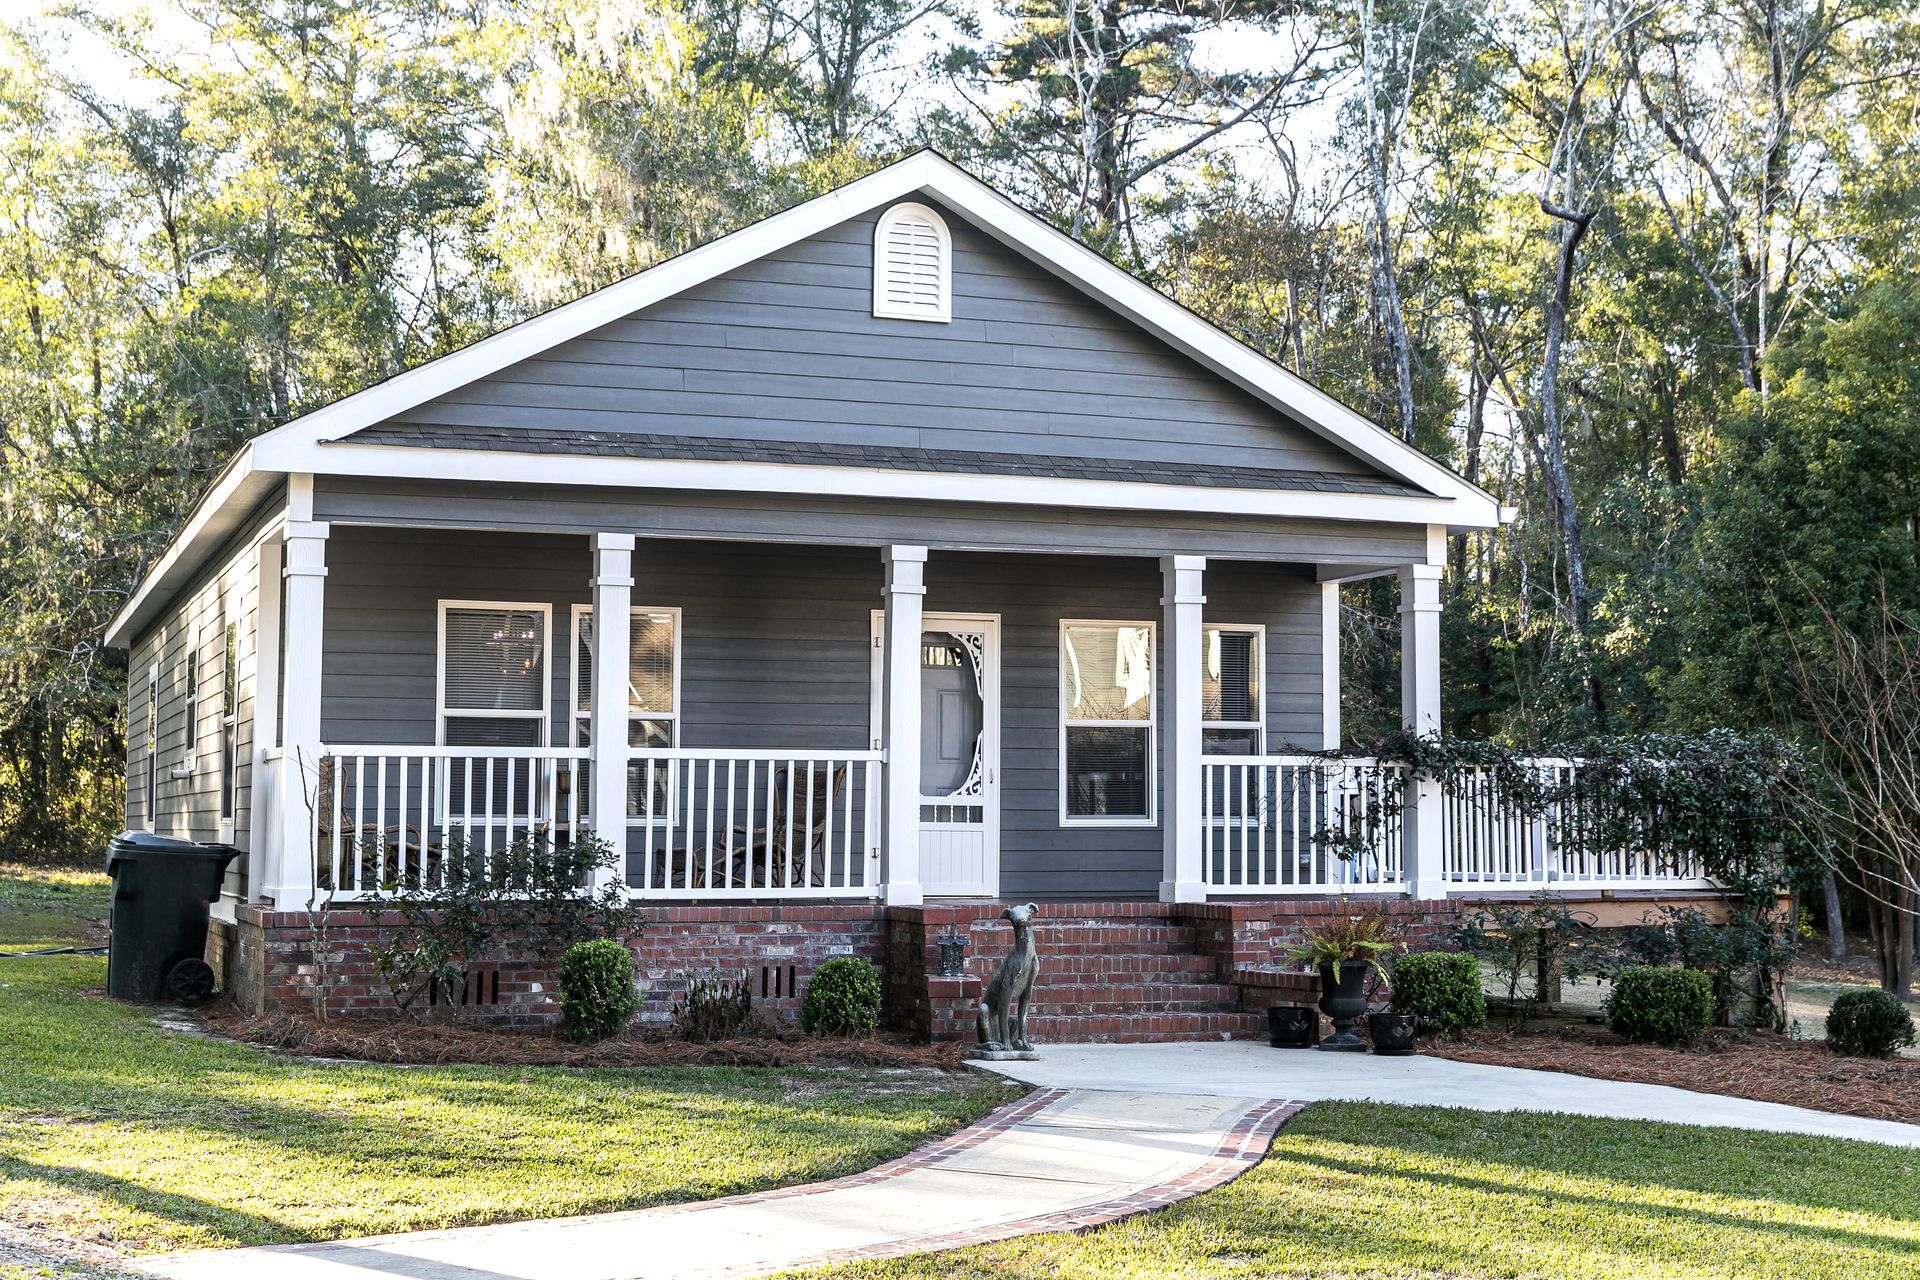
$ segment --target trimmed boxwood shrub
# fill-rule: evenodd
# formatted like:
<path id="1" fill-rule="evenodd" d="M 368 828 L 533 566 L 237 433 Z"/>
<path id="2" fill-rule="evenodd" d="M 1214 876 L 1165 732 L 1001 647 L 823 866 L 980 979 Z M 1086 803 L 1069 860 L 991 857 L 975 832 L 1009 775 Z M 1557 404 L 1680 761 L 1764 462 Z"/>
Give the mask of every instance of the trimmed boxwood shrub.
<path id="1" fill-rule="evenodd" d="M 1458 1039 L 1468 1030 L 1485 1024 L 1487 1009 L 1478 957 L 1462 952 L 1413 952 L 1397 958 L 1391 970 L 1392 1007 L 1395 1012 L 1418 1015 L 1420 1033 Z"/>
<path id="2" fill-rule="evenodd" d="M 802 1004 L 800 1019 L 802 1028 L 809 1033 L 828 1036 L 855 1036 L 871 1034 L 877 1026 L 882 998 L 880 982 L 872 964 L 858 957 L 843 956 L 827 960 L 816 969 L 809 982 Z"/>
<path id="3" fill-rule="evenodd" d="M 1615 975 L 1605 1006 L 1609 1028 L 1629 1040 L 1681 1048 L 1694 1042 L 1712 1022 L 1715 1006 L 1711 978 L 1703 971 L 1657 966 L 1638 965 L 1627 967 Z"/>
<path id="4" fill-rule="evenodd" d="M 1842 994 L 1835 1002 L 1826 1019 L 1827 1046 L 1836 1052 L 1854 1056 L 1891 1057 L 1898 1048 L 1910 1046 L 1916 1042 L 1915 1026 L 1907 1007 L 1898 997 L 1884 990 L 1861 990 Z"/>
<path id="5" fill-rule="evenodd" d="M 623 1032 L 632 1018 L 636 1007 L 633 961 L 625 945 L 607 938 L 575 943 L 564 953 L 559 976 L 562 1036 L 575 1041 L 601 1040 Z"/>

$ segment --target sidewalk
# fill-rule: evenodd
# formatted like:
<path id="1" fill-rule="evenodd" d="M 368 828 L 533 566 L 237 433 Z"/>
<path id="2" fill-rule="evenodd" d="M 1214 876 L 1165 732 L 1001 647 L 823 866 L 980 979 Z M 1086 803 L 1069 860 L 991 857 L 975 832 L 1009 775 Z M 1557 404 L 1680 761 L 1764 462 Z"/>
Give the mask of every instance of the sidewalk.
<path id="1" fill-rule="evenodd" d="M 423 1280 L 623 1280 L 743 1277 L 828 1261 L 892 1256 L 962 1246 L 1036 1232 L 1090 1226 L 1187 1198 L 1231 1179 L 1262 1158 L 1275 1131 L 1299 1106 L 1270 1099 L 1045 1089 L 947 1139 L 861 1175 L 755 1195 L 623 1213 L 300 1245 L 199 1252 L 139 1262 L 146 1273 L 183 1280 L 342 1280 L 400 1276 Z"/>
<path id="2" fill-rule="evenodd" d="M 1654 1085 L 1602 1080 L 1559 1073 L 1458 1062 L 1420 1055 L 1404 1057 L 1325 1053 L 1309 1049 L 1276 1049 L 1262 1043 L 1239 1041 L 1134 1045 L 1046 1045 L 1039 1061 L 978 1064 L 1012 1078 L 1048 1089 L 1100 1089 L 1224 1098 L 1285 1097 L 1302 1101 L 1341 1100 L 1458 1107 L 1490 1111 L 1537 1111 L 1846 1138 L 1906 1147 L 1920 1147 L 1920 1126 L 1870 1119 Z"/>

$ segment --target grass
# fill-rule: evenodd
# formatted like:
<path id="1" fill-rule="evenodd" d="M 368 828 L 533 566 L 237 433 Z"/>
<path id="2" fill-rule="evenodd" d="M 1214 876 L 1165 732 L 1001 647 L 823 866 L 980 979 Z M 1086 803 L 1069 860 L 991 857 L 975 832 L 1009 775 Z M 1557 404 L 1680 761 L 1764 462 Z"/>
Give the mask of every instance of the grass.
<path id="1" fill-rule="evenodd" d="M 1280 1277 L 1353 1278 L 1527 1277 L 1531 1280 L 1650 1280 L 1655 1277 L 1832 1280 L 1920 1276 L 1920 1152 L 1832 1140 L 1621 1121 L 1362 1104 L 1317 1104 L 1286 1126 L 1266 1162 L 1229 1186 L 1163 1211 L 1078 1235 L 1038 1236 L 951 1253 L 837 1268 L 813 1274 L 868 1278 L 1045 1276 L 1050 1280 L 1110 1280 Z"/>
<path id="2" fill-rule="evenodd" d="M 284 1059 L 249 1046 L 162 1032 L 150 1023 L 150 1011 L 105 999 L 103 959 L 71 956 L 0 961 L 0 1223 L 79 1239 L 104 1240 L 129 1253 L 301 1240 L 612 1210 L 711 1197 L 834 1176 L 870 1166 L 970 1121 L 1012 1096 L 1004 1086 L 923 1072 L 421 1068 L 318 1064 Z M 105 915 L 105 878 L 0 868 L 0 951 L 57 945 L 86 937 L 85 921 Z"/>

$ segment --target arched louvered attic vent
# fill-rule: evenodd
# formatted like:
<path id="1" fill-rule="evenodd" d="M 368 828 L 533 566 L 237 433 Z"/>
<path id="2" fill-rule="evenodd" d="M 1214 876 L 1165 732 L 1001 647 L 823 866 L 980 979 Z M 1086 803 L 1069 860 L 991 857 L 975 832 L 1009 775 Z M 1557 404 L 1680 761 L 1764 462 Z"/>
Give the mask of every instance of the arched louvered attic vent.
<path id="1" fill-rule="evenodd" d="M 892 205 L 878 220 L 875 234 L 873 315 L 883 317 L 945 322 L 951 319 L 951 240 L 946 224 L 934 210 L 915 202 Z"/>

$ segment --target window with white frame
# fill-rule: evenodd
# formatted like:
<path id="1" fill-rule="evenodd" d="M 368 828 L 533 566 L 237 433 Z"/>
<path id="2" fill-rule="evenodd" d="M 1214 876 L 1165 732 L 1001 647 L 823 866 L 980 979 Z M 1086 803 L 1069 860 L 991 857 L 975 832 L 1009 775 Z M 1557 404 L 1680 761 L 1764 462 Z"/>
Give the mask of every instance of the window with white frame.
<path id="1" fill-rule="evenodd" d="M 159 665 L 155 663 L 150 668 L 147 686 L 147 703 L 143 813 L 146 830 L 157 831 L 158 740 Z"/>
<path id="2" fill-rule="evenodd" d="M 440 603 L 438 716 L 440 744 L 488 747 L 538 747 L 548 743 L 548 657 L 551 635 L 549 607 L 544 604 L 474 601 L 444 601 Z"/>
<path id="3" fill-rule="evenodd" d="M 630 609 L 627 689 L 628 745 L 637 748 L 666 748 L 676 746 L 679 714 L 679 650 L 680 610 L 636 605 Z M 591 606 L 574 607 L 573 740 L 576 745 L 590 746 L 593 672 L 594 620 Z M 644 762 L 629 764 L 628 817 L 644 817 L 643 795 L 647 770 Z M 667 773 L 655 768 L 655 807 L 664 802 Z"/>
<path id="4" fill-rule="evenodd" d="M 1264 739 L 1262 684 L 1264 629 L 1256 626 L 1207 625 L 1203 629 L 1202 704 L 1203 752 L 1209 755 L 1255 756 L 1262 754 Z"/>
<path id="5" fill-rule="evenodd" d="M 882 214 L 876 223 L 874 253 L 873 315 L 877 317 L 943 322 L 951 319 L 951 239 L 946 223 L 936 212 L 922 204 L 909 202 L 893 205 Z"/>
<path id="6" fill-rule="evenodd" d="M 1154 728 L 1155 711 L 1154 625 L 1147 622 L 1103 621 L 1062 621 L 1060 629 L 1061 693 L 1062 822 L 1070 824 L 1113 825 L 1152 823 L 1155 803 Z"/>
<path id="7" fill-rule="evenodd" d="M 220 822 L 230 824 L 235 818 L 237 777 L 237 710 L 238 700 L 237 623 L 227 622 L 222 629 L 220 747 Z"/>
<path id="8" fill-rule="evenodd" d="M 186 762 L 190 767 L 195 764 L 194 754 L 198 748 L 200 707 L 200 652 L 203 640 L 201 633 L 196 630 L 185 656 L 182 676 L 185 701 L 185 740 Z"/>

